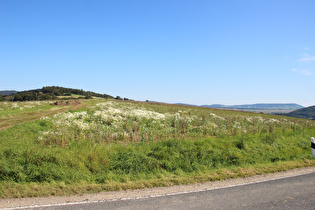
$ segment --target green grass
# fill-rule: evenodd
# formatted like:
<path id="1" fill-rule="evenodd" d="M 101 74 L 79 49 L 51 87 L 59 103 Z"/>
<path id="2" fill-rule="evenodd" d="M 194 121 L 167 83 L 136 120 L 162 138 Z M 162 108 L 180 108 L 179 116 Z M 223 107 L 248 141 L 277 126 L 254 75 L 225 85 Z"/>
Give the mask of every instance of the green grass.
<path id="1" fill-rule="evenodd" d="M 1 112 L 0 119 L 2 120 L 10 118 L 14 118 L 18 115 L 21 115 L 22 113 L 26 113 L 43 112 L 51 108 L 50 104 L 49 106 L 50 101 L 33 101 L 31 102 L 0 102 L 0 114 Z"/>
<path id="2" fill-rule="evenodd" d="M 118 102 L 114 101 L 96 106 L 97 101 L 89 101 L 89 108 L 83 107 L 79 110 L 69 112 L 45 119 L 19 124 L 0 131 L 0 198 L 78 194 L 111 190 L 132 189 L 157 186 L 168 186 L 178 184 L 185 184 L 248 176 L 286 170 L 298 167 L 315 166 L 315 161 L 311 158 L 310 138 L 315 132 L 315 126 L 314 121 L 276 116 L 205 108 L 132 102 Z"/>
<path id="3" fill-rule="evenodd" d="M 84 97 L 82 98 L 86 97 L 84 95 L 72 94 L 70 95 L 72 96 L 57 96 L 57 97 L 62 99 L 65 98 L 65 99 L 68 98 L 77 98 Z"/>

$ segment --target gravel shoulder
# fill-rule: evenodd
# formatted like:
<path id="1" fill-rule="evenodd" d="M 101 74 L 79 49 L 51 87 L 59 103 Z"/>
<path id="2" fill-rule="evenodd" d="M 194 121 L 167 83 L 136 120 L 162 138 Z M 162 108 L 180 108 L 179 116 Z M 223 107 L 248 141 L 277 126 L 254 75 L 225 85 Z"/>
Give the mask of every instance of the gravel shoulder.
<path id="1" fill-rule="evenodd" d="M 33 207 L 37 206 L 54 204 L 83 202 L 104 201 L 131 199 L 135 199 L 143 197 L 153 197 L 176 194 L 209 190 L 213 189 L 231 187 L 229 186 L 241 185 L 249 183 L 261 182 L 269 180 L 278 179 L 286 177 L 295 176 L 315 172 L 315 167 L 309 167 L 307 168 L 302 168 L 281 172 L 269 174 L 255 176 L 244 178 L 231 179 L 220 181 L 201 183 L 194 184 L 188 185 L 180 185 L 168 187 L 162 187 L 143 189 L 136 190 L 118 191 L 105 192 L 93 194 L 78 195 L 70 196 L 42 197 L 30 198 L 8 199 L 0 199 L 0 208 L 3 209 L 10 208 Z"/>

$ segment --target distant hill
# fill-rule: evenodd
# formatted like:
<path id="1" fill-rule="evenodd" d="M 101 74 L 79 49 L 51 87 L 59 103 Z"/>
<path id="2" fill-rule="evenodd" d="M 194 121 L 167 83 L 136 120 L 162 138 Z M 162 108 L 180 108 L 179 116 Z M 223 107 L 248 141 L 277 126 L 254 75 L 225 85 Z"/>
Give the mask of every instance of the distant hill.
<path id="1" fill-rule="evenodd" d="M 298 104 L 292 103 L 258 103 L 256 104 L 236 105 L 226 105 L 220 104 L 204 105 L 200 105 L 200 107 L 216 108 L 223 109 L 230 109 L 243 111 L 256 112 L 261 112 L 270 114 L 283 113 L 288 113 L 292 111 L 300 109 L 305 107 Z M 197 105 L 181 103 L 176 103 L 176 104 L 180 105 L 199 106 Z"/>
<path id="2" fill-rule="evenodd" d="M 293 103 L 284 104 L 280 103 L 259 103 L 255 104 L 239 105 L 223 105 L 219 104 L 207 105 L 202 105 L 202 107 L 219 108 L 224 109 L 228 109 L 247 110 L 295 110 L 299 109 L 304 108 L 303 106 Z"/>
<path id="3" fill-rule="evenodd" d="M 312 106 L 308 107 L 296 110 L 289 113 L 285 114 L 284 115 L 292 117 L 302 118 L 315 120 L 315 106 Z"/>
<path id="4" fill-rule="evenodd" d="M 18 92 L 19 91 L 11 90 L 3 90 L 5 91 L 0 91 L 0 95 L 5 96 L 14 94 Z"/>
<path id="5" fill-rule="evenodd" d="M 32 90 L 17 92 L 16 91 L 12 94 L 10 95 L 6 95 L 2 96 L 1 100 L 16 101 L 24 101 L 45 100 L 50 100 L 54 99 L 63 98 L 67 99 L 71 98 L 72 94 L 78 95 L 82 98 L 86 98 L 86 99 L 94 97 L 109 98 L 115 98 L 111 96 L 106 94 L 101 94 L 89 91 L 85 91 L 81 89 L 77 89 L 67 88 L 55 86 L 48 86 L 40 89 L 36 89 Z"/>
<path id="6" fill-rule="evenodd" d="M 197 105 L 189 104 L 183 103 L 175 103 L 178 105 L 191 106 L 199 106 Z"/>

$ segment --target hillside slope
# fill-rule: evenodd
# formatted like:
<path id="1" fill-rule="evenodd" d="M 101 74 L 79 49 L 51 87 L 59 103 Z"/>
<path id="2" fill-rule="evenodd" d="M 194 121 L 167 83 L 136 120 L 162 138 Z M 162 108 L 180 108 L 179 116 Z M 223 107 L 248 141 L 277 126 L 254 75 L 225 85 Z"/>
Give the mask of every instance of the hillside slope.
<path id="1" fill-rule="evenodd" d="M 296 110 L 296 111 L 291 112 L 285 115 L 287 116 L 301 118 L 310 119 L 315 120 L 315 106 L 312 106 L 308 107 Z"/>
<path id="2" fill-rule="evenodd" d="M 219 180 L 253 175 L 315 165 L 310 149 L 310 138 L 315 132 L 315 121 L 296 118 L 219 109 L 130 101 L 98 99 L 100 100 L 82 100 L 81 106 L 54 106 L 49 101 L 31 102 L 0 103 L 1 122 L 6 122 L 0 131 L 0 198 L 8 198 L 50 196 L 93 193 L 102 191 L 134 189 L 148 187 L 157 187 Z"/>
<path id="3" fill-rule="evenodd" d="M 44 100 L 48 100 L 60 98 L 63 96 L 68 97 L 73 95 L 71 94 L 79 95 L 83 98 L 90 98 L 94 97 L 107 98 L 115 98 L 111 96 L 106 94 L 101 94 L 89 91 L 85 91 L 81 89 L 77 89 L 67 88 L 55 86 L 48 86 L 40 89 L 29 90 L 25 91 L 17 92 L 10 95 L 3 96 L 2 100 L 13 101 L 25 101 Z"/>

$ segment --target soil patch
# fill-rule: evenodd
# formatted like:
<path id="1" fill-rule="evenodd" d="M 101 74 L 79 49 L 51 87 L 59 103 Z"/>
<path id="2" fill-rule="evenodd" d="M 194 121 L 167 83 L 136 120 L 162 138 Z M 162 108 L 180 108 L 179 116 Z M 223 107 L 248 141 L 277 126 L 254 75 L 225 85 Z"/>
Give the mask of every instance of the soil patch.
<path id="1" fill-rule="evenodd" d="M 72 105 L 77 106 L 75 105 L 80 105 L 81 103 L 81 101 L 80 100 L 76 100 L 64 101 L 60 100 L 62 101 L 57 101 L 49 105 L 63 106 Z"/>

